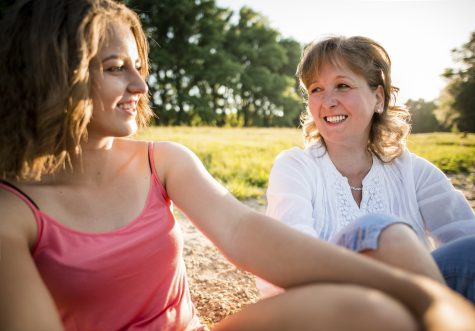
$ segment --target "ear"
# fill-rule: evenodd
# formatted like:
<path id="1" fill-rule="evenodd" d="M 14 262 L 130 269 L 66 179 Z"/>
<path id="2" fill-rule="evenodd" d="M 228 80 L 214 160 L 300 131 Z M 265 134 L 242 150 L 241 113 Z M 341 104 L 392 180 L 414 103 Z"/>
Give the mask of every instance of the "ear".
<path id="1" fill-rule="evenodd" d="M 380 85 L 378 85 L 375 91 L 376 102 L 375 107 L 375 112 L 380 113 L 382 113 L 384 110 L 385 95 L 383 87 Z"/>

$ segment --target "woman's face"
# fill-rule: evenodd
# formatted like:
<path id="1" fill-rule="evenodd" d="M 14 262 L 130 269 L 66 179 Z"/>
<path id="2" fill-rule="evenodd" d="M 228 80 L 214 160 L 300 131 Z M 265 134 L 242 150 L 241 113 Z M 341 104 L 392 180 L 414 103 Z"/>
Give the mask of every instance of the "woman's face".
<path id="1" fill-rule="evenodd" d="M 352 146 L 358 145 L 366 149 L 374 113 L 384 105 L 384 93 L 381 86 L 374 90 L 370 88 L 365 78 L 349 69 L 346 65 L 338 66 L 326 62 L 322 67 L 320 73 L 308 87 L 308 106 L 315 123 L 328 148 L 333 144 Z"/>
<path id="2" fill-rule="evenodd" d="M 93 107 L 92 119 L 88 125 L 88 138 L 119 137 L 129 136 L 137 131 L 137 124 L 136 120 L 138 100 L 147 92 L 148 88 L 140 73 L 141 62 L 136 42 L 133 34 L 127 25 L 118 22 L 114 22 L 109 25 L 106 39 L 91 67 L 91 73 L 93 85 L 92 91 Z"/>

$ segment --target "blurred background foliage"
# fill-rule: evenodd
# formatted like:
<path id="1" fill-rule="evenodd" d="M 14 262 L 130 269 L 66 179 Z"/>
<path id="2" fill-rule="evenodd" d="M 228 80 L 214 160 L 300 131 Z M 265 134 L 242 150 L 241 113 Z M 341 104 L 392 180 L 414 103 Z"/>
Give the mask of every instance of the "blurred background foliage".
<path id="1" fill-rule="evenodd" d="M 152 106 L 157 117 L 154 124 L 165 125 L 177 125 L 235 127 L 294 127 L 298 126 L 300 114 L 306 109 L 295 74 L 302 46 L 295 40 L 283 37 L 279 31 L 271 27 L 266 17 L 248 7 L 242 7 L 239 12 L 219 7 L 214 0 L 121 0 L 139 14 L 150 41 L 150 58 L 151 70 L 148 82 L 152 99 Z M 446 85 L 437 100 L 408 100 L 405 105 L 412 111 L 413 133 L 440 131 L 465 132 L 475 132 L 475 32 L 473 32 L 466 43 L 453 50 L 454 68 L 448 68 L 441 74 L 446 80 Z M 4 17 L 8 8 L 15 0 L 1 0 L 0 5 L 0 18 Z"/>
<path id="2" fill-rule="evenodd" d="M 249 8 L 244 7 L 236 15 L 229 9 L 218 7 L 214 0 L 127 0 L 127 4 L 138 12 L 151 41 L 151 50 L 150 54 L 151 72 L 149 83 L 154 109 L 158 117 L 157 123 L 167 125 L 184 125 L 249 126 L 296 126 L 303 106 L 294 74 L 300 54 L 300 44 L 294 40 L 282 38 L 279 32 L 271 28 L 266 18 Z"/>
<path id="3" fill-rule="evenodd" d="M 128 5 L 139 13 L 151 41 L 150 59 L 152 67 L 149 83 L 155 111 L 158 117 L 156 123 L 166 125 L 207 125 L 241 127 L 256 126 L 280 126 L 297 127 L 301 113 L 306 109 L 295 75 L 295 71 L 303 45 L 292 39 L 283 38 L 279 32 L 271 27 L 266 17 L 248 7 L 244 7 L 236 13 L 227 8 L 219 8 L 214 0 L 124 0 Z M 475 132 L 475 31 L 466 43 L 453 51 L 454 68 L 447 68 L 443 75 L 448 83 L 437 100 L 408 100 L 405 105 L 412 111 L 413 133 L 440 131 L 460 131 Z"/>

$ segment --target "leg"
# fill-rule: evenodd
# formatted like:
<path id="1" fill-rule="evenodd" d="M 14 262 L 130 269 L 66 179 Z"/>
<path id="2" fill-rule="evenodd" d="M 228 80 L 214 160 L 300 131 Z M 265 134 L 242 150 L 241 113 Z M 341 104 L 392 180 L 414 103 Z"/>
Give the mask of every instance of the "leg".
<path id="1" fill-rule="evenodd" d="M 289 331 L 323 330 L 328 331 L 337 330 L 370 331 L 375 330 L 395 331 L 418 330 L 418 325 L 412 316 L 401 304 L 389 297 L 377 291 L 352 285 L 342 285 L 322 284 L 305 286 L 288 290 L 284 293 L 248 306 L 240 312 L 226 319 L 215 327 L 212 331 L 232 331 L 237 330 L 258 331 L 262 330 Z"/>
<path id="2" fill-rule="evenodd" d="M 430 277 L 441 282 L 445 282 L 435 262 L 431 257 L 429 250 L 422 244 L 416 234 L 409 226 L 400 223 L 391 225 L 384 229 L 380 235 L 378 248 L 375 250 L 369 250 L 362 252 L 363 254 L 402 269 Z"/>
<path id="3" fill-rule="evenodd" d="M 452 289 L 460 294 L 473 303 L 475 303 L 475 236 L 468 236 L 449 243 L 433 251 L 432 255 L 437 263 L 448 286 Z"/>
<path id="4" fill-rule="evenodd" d="M 402 222 L 399 218 L 388 215 L 368 215 L 360 218 L 343 230 L 337 235 L 335 240 L 337 244 L 359 252 L 365 255 L 405 270 L 420 274 L 434 279 L 443 282 L 443 278 L 435 262 L 431 256 L 429 250 L 425 247 L 412 228 L 406 223 Z"/>

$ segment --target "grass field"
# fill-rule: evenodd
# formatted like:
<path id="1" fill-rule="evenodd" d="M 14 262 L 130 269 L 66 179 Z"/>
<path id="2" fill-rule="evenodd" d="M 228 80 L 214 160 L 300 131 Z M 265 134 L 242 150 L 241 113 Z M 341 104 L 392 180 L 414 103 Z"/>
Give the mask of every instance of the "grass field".
<path id="1" fill-rule="evenodd" d="M 194 151 L 203 162 L 210 173 L 221 182 L 239 199 L 262 198 L 266 188 L 268 175 L 274 160 L 280 151 L 296 146 L 303 146 L 301 131 L 297 129 L 279 128 L 252 128 L 234 129 L 203 127 L 153 127 L 141 131 L 136 138 L 141 139 L 159 141 L 173 141 L 181 143 Z M 442 133 L 433 133 L 429 134 L 414 134 L 409 137 L 408 145 L 410 150 L 434 163 L 446 173 L 468 173 L 467 180 L 475 181 L 475 134 L 470 134 L 463 138 L 460 134 Z"/>

